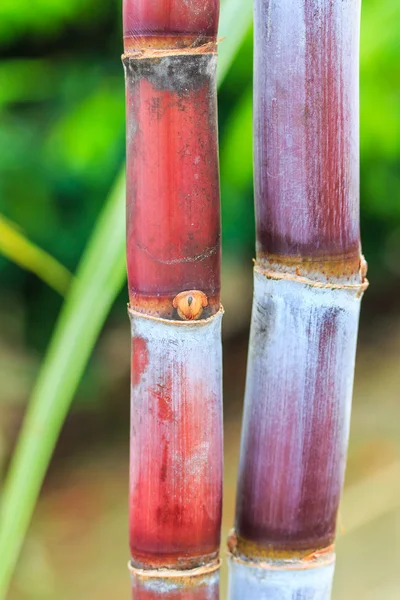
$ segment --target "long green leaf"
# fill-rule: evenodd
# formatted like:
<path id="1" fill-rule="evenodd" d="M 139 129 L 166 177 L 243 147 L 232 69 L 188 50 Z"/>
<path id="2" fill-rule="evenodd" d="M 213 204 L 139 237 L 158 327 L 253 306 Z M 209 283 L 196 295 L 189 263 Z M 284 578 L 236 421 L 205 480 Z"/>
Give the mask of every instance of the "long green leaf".
<path id="1" fill-rule="evenodd" d="M 124 177 L 120 176 L 100 219 L 81 263 L 57 324 L 44 362 L 32 395 L 4 490 L 0 510 L 0 598 L 5 598 L 11 576 L 56 442 L 70 405 L 92 350 L 109 310 L 124 282 L 125 272 L 124 245 Z"/>
<path id="2" fill-rule="evenodd" d="M 124 196 L 124 178 L 121 174 L 101 216 L 83 257 L 75 279 L 60 316 L 30 402 L 2 497 L 0 512 L 0 600 L 4 600 L 53 450 L 70 405 L 93 348 L 110 308 L 123 284 L 125 273 Z M 235 29 L 236 37 L 227 44 L 221 46 L 221 60 L 225 66 L 223 74 L 219 78 L 220 84 L 251 23 L 251 13 L 247 12 L 247 27 L 242 22 L 240 30 Z M 226 0 L 223 6 L 222 21 L 222 31 L 230 30 L 223 23 L 232 23 L 232 16 L 236 10 L 237 20 L 245 20 L 240 0 Z"/>
<path id="3" fill-rule="evenodd" d="M 46 283 L 61 295 L 65 295 L 72 281 L 72 274 L 60 263 L 56 259 L 32 242 L 19 231 L 18 227 L 0 214 L 0 252 L 5 256 L 23 268 L 32 272 L 42 279 Z"/>

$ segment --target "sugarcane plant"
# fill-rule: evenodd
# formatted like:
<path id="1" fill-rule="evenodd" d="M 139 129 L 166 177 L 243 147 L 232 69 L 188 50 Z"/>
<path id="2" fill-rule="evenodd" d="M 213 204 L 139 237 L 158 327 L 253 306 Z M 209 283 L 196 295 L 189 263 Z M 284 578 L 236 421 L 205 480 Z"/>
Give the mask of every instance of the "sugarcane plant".
<path id="1" fill-rule="evenodd" d="M 255 0 L 254 144 L 257 251 L 254 273 L 254 297 L 249 351 L 235 527 L 229 539 L 230 561 L 230 599 L 329 600 L 335 559 L 334 544 L 338 506 L 344 478 L 349 430 L 360 300 L 367 286 L 365 261 L 361 252 L 359 222 L 359 49 L 360 0 Z"/>
<path id="2" fill-rule="evenodd" d="M 124 0 L 123 7 L 127 126 L 127 259 L 130 315 L 132 335 L 130 488 L 130 566 L 134 598 L 191 598 L 208 600 L 218 598 L 218 580 L 222 493 L 222 423 L 220 265 L 220 210 L 216 89 L 217 35 L 219 12 L 219 0 L 152 0 Z"/>

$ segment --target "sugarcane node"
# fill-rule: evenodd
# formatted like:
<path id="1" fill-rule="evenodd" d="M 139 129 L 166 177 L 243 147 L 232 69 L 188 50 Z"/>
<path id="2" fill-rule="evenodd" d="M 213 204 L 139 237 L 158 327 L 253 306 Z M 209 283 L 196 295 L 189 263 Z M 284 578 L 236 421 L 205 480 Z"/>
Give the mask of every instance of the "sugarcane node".
<path id="1" fill-rule="evenodd" d="M 184 320 L 195 320 L 199 319 L 205 307 L 208 306 L 208 299 L 205 293 L 198 290 L 190 290 L 179 293 L 173 300 L 173 306 L 177 311 L 179 316 Z"/>
<path id="2" fill-rule="evenodd" d="M 125 43 L 125 51 L 122 56 L 122 60 L 137 59 L 135 60 L 146 59 L 154 59 L 172 56 L 183 56 L 209 54 L 217 54 L 218 42 L 214 40 L 201 44 L 188 47 L 187 45 L 175 47 L 170 47 L 170 45 L 158 47 L 155 43 L 150 47 L 137 46 L 132 44 Z"/>

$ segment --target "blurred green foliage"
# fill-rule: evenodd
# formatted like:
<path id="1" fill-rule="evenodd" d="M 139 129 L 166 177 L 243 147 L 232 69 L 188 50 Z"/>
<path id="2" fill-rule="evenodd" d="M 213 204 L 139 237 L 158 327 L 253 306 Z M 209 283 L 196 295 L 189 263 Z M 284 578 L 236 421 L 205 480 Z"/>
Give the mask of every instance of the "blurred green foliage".
<path id="1" fill-rule="evenodd" d="M 120 4 L 109 0 L 99 3 L 92 0 L 1 0 L 0 8 L 0 212 L 19 226 L 30 240 L 53 256 L 70 270 L 74 271 L 107 194 L 124 160 L 124 85 L 120 57 L 121 49 Z M 398 0 L 363 0 L 361 71 L 362 226 L 364 249 L 371 267 L 370 277 L 375 280 L 388 274 L 400 275 L 397 256 L 400 251 L 400 114 L 399 107 L 400 55 L 400 37 L 398 33 L 400 6 Z M 252 140 L 251 117 L 252 39 L 249 33 L 220 93 L 221 171 L 225 257 L 249 259 L 254 253 L 254 224 L 252 196 Z M 6 258 L 0 256 L 0 283 L 3 288 L 23 297 L 29 294 L 30 321 L 41 324 L 28 331 L 29 342 L 40 350 L 44 350 L 61 301 L 33 275 L 16 267 Z M 230 44 L 229 33 L 224 31 L 225 43 Z M 45 304 L 47 309 L 44 317 L 41 308 Z"/>

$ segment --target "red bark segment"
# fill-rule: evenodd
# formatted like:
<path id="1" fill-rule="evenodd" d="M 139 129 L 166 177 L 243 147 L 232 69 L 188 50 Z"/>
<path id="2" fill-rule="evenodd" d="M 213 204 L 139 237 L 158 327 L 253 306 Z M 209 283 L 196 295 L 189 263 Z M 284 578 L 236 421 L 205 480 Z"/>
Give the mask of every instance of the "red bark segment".
<path id="1" fill-rule="evenodd" d="M 192 569 L 215 561 L 219 549 L 222 502 L 223 447 L 222 442 L 222 357 L 220 341 L 222 313 L 205 322 L 173 322 L 143 317 L 130 312 L 132 321 L 132 363 L 139 373 L 132 378 L 131 395 L 130 529 L 130 543 L 132 563 L 138 569 L 161 568 Z"/>
<path id="2" fill-rule="evenodd" d="M 220 229 L 218 143 L 216 124 L 216 97 L 214 91 L 215 82 L 212 73 L 216 61 L 213 55 L 195 56 L 172 56 L 157 60 L 140 60 L 127 63 L 127 157 L 127 247 L 128 281 L 131 305 L 140 310 L 150 297 L 155 298 L 160 305 L 165 298 L 166 306 L 154 307 L 152 312 L 168 318 L 176 314 L 173 308 L 173 299 L 184 290 L 199 290 L 207 296 L 208 305 L 203 314 L 204 318 L 219 310 L 220 274 Z"/>
<path id="3" fill-rule="evenodd" d="M 219 13 L 219 0 L 124 0 L 123 9 L 124 36 L 155 36 L 159 35 L 168 36 L 191 35 L 209 37 L 217 36 Z"/>
<path id="4" fill-rule="evenodd" d="M 131 552 L 135 565 L 143 568 L 180 565 L 184 568 L 196 567 L 203 562 L 216 557 L 220 543 L 222 455 L 221 433 L 222 422 L 218 407 L 219 399 L 216 393 L 215 373 L 203 377 L 193 371 L 193 365 L 197 363 L 195 343 L 191 351 L 189 364 L 174 363 L 174 343 L 164 343 L 161 352 L 154 354 L 141 382 L 132 387 L 130 532 Z M 198 357 L 207 367 L 214 368 L 210 358 L 202 356 L 202 349 Z M 169 363 L 160 367 L 163 352 Z M 137 460 L 138 453 L 142 453 L 142 460 Z M 153 379 L 152 372 L 158 373 Z"/>

